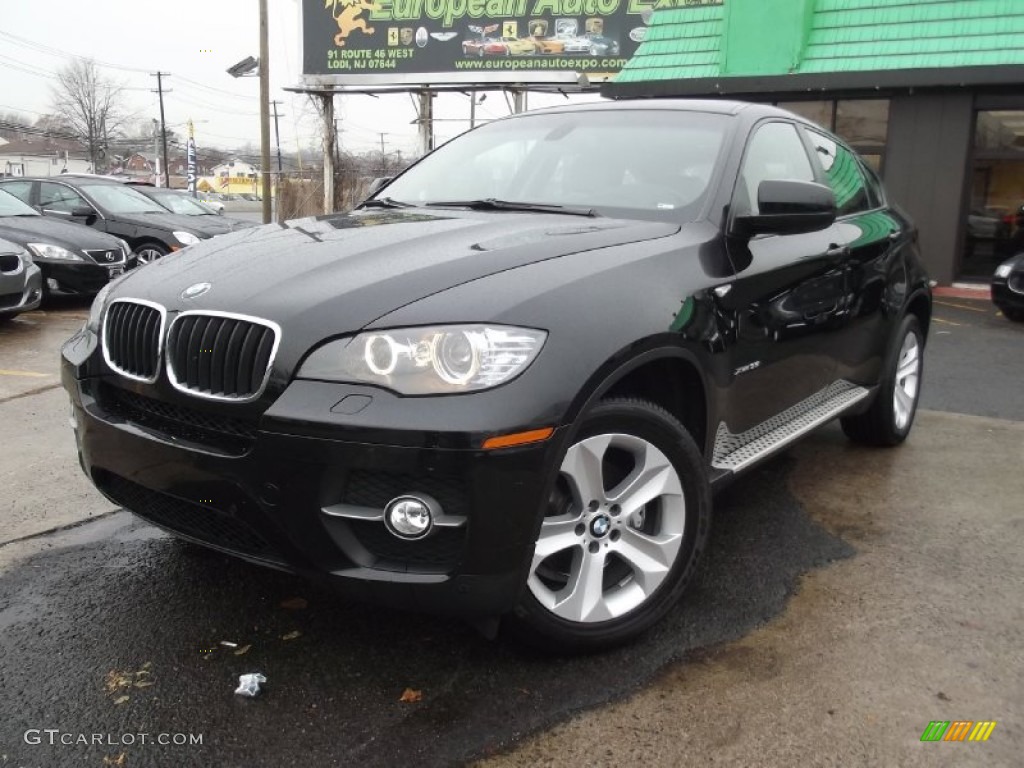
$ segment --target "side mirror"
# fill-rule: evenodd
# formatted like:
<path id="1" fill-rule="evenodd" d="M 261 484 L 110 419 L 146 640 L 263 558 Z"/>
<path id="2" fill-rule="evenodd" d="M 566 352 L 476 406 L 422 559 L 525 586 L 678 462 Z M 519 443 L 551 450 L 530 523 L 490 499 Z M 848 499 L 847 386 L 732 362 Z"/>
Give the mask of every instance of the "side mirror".
<path id="1" fill-rule="evenodd" d="M 760 183 L 758 190 L 758 214 L 738 216 L 734 219 L 734 234 L 745 237 L 761 234 L 798 234 L 822 230 L 830 226 L 836 218 L 836 205 L 833 191 L 827 186 L 813 182 L 790 180 L 767 180 Z"/>
<path id="2" fill-rule="evenodd" d="M 71 209 L 70 214 L 74 218 L 84 218 L 89 219 L 94 218 L 95 214 L 94 210 L 88 206 L 76 206 Z"/>

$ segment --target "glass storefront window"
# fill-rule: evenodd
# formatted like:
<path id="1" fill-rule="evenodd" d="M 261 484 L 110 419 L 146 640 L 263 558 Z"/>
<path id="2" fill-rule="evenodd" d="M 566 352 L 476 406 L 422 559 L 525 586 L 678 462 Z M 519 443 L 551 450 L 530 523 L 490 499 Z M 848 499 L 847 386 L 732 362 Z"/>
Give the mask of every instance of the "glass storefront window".
<path id="1" fill-rule="evenodd" d="M 862 152 L 869 147 L 884 147 L 887 137 L 889 100 L 841 100 L 837 102 L 835 133 Z"/>
<path id="2" fill-rule="evenodd" d="M 976 122 L 970 196 L 964 229 L 965 239 L 959 272 L 961 277 L 989 279 L 997 265 L 1014 254 L 1024 251 L 1024 111 L 978 111 Z"/>
<path id="3" fill-rule="evenodd" d="M 777 106 L 801 116 L 828 130 L 832 130 L 833 101 L 797 101 L 795 102 L 778 102 Z"/>

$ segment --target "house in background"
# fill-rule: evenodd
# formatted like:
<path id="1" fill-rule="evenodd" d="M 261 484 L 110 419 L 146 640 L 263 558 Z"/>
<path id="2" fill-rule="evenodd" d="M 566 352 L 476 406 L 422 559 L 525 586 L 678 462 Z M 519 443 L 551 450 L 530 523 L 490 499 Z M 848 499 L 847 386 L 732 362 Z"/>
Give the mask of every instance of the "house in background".
<path id="1" fill-rule="evenodd" d="M 63 172 L 74 173 L 87 173 L 92 172 L 87 150 L 77 143 L 40 137 L 22 137 L 8 139 L 0 138 L 0 174 L 7 176 L 49 176 L 58 175 Z"/>
<path id="2" fill-rule="evenodd" d="M 1011 254 L 1024 205 L 1024 0 L 676 0 L 653 11 L 643 42 L 619 75 L 601 91 L 610 98 L 721 97 L 775 104 L 805 117 L 843 137 L 884 179 L 890 196 L 916 220 L 923 257 L 932 276 L 941 282 L 989 279 L 996 265 Z"/>
<path id="3" fill-rule="evenodd" d="M 260 194 L 260 172 L 258 167 L 244 161 L 234 159 L 227 162 L 214 166 L 208 175 L 203 175 L 200 181 L 200 188 L 206 191 L 225 193 L 245 193 Z"/>

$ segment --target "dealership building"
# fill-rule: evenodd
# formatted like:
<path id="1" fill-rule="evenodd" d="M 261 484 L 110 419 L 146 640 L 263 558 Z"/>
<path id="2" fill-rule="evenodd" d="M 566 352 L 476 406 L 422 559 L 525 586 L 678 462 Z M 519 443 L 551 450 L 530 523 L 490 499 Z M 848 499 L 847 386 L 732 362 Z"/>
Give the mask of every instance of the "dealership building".
<path id="1" fill-rule="evenodd" d="M 612 98 L 702 97 L 715 96 L 776 104 L 811 119 L 841 136 L 882 174 L 891 198 L 914 218 L 919 228 L 922 253 L 932 277 L 942 283 L 988 279 L 998 263 L 1017 250 L 1023 250 L 1024 198 L 1024 0 L 661 0 L 651 16 L 644 40 L 623 70 L 602 92 Z"/>

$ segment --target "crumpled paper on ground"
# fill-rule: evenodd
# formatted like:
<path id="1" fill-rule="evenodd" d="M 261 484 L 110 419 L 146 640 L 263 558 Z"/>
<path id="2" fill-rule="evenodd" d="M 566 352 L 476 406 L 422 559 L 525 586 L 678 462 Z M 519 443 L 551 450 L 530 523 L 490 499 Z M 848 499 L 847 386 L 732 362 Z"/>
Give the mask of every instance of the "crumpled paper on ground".
<path id="1" fill-rule="evenodd" d="M 261 673 L 247 673 L 239 676 L 239 685 L 234 694 L 249 697 L 255 697 L 261 692 L 260 684 L 267 682 L 267 678 Z"/>

